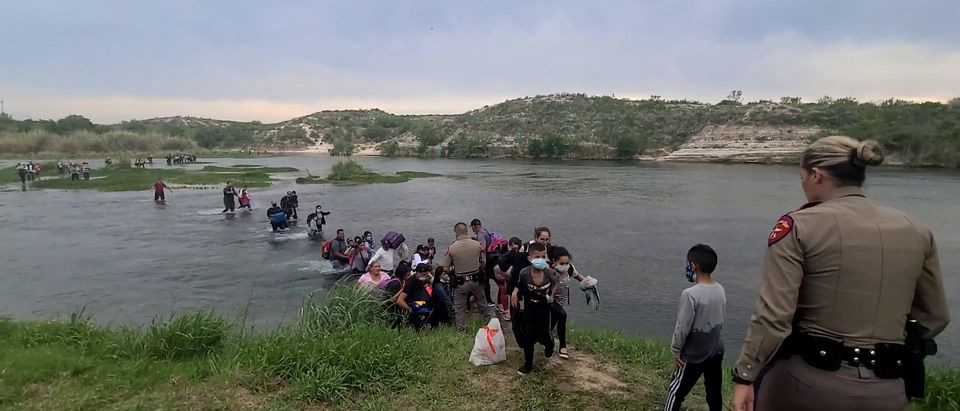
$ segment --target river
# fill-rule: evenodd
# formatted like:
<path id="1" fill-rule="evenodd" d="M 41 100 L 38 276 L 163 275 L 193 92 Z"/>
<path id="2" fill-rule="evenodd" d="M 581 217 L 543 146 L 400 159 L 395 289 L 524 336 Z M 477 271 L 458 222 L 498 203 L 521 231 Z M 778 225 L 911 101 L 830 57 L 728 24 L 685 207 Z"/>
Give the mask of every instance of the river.
<path id="1" fill-rule="evenodd" d="M 553 243 L 568 246 L 580 271 L 599 278 L 603 307 L 597 312 L 588 309 L 579 292 L 568 312 L 576 323 L 666 339 L 671 335 L 680 290 L 690 285 L 683 278 L 685 251 L 695 243 L 711 244 L 721 256 L 716 278 L 726 287 L 728 303 L 724 333 L 731 359 L 741 344 L 755 299 L 755 285 L 767 236 L 778 216 L 804 203 L 797 169 L 784 166 L 560 161 L 546 162 L 359 158 L 360 163 L 380 172 L 407 170 L 434 172 L 445 177 L 412 180 L 404 184 L 355 186 L 297 185 L 286 179 L 269 188 L 251 190 L 255 212 L 221 215 L 221 193 L 209 190 L 179 190 L 168 196 L 166 206 L 155 206 L 150 191 L 110 193 L 75 191 L 0 192 L 0 314 L 20 318 L 50 318 L 83 308 L 102 324 L 142 324 L 161 314 L 210 309 L 247 320 L 248 324 L 265 330 L 295 320 L 301 300 L 310 292 L 329 288 L 336 280 L 328 263 L 320 259 L 319 243 L 308 241 L 302 227 L 279 235 L 270 232 L 263 210 L 289 190 L 298 190 L 303 218 L 317 202 L 330 211 L 328 232 L 342 226 L 350 237 L 369 229 L 378 237 L 389 230 L 402 231 L 413 246 L 433 235 L 440 246 L 452 241 L 452 224 L 479 217 L 490 230 L 530 240 L 534 226 L 547 225 L 553 230 Z M 952 170 L 892 169 L 870 170 L 867 194 L 887 205 L 907 211 L 932 228 L 937 238 L 948 296 L 956 320 L 960 264 L 960 173 Z M 288 156 L 252 159 L 203 159 L 224 165 L 253 163 L 275 166 L 290 166 L 324 175 L 335 160 L 325 156 Z M 960 327 L 950 326 L 939 339 L 944 361 L 960 360 Z"/>

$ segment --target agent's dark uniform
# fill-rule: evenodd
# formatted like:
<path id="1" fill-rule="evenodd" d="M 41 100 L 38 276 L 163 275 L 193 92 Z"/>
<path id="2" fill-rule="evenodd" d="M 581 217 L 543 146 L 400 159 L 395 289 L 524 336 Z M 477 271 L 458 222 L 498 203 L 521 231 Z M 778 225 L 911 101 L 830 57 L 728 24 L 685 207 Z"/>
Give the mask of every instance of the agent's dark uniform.
<path id="1" fill-rule="evenodd" d="M 863 410 L 878 411 L 903 409 L 907 402 L 901 377 L 904 354 L 904 333 L 908 315 L 928 330 L 926 337 L 933 338 L 945 328 L 949 319 L 936 248 L 931 232 L 904 213 L 878 205 L 864 197 L 862 189 L 855 187 L 841 187 L 822 203 L 808 205 L 781 218 L 770 235 L 759 286 L 759 297 L 741 354 L 734 370 L 736 383 L 754 382 L 766 365 L 765 371 L 757 389 L 756 410 Z"/>

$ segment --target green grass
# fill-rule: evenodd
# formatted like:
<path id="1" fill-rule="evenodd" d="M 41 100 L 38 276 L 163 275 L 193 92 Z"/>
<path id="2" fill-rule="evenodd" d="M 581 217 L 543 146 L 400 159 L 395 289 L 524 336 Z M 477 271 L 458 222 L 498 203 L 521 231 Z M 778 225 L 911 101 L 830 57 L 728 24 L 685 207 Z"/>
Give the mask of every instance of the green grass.
<path id="1" fill-rule="evenodd" d="M 270 176 L 266 173 L 261 171 L 246 171 L 242 169 L 231 172 L 220 172 L 198 171 L 179 169 L 152 169 L 102 168 L 92 170 L 90 181 L 73 181 L 67 176 L 54 179 L 46 179 L 32 183 L 32 188 L 51 189 L 92 189 L 102 191 L 131 191 L 146 190 L 150 188 L 157 178 L 163 178 L 166 183 L 173 185 L 219 185 L 231 180 L 237 187 L 265 187 L 271 184 Z"/>
<path id="2" fill-rule="evenodd" d="M 402 171 L 398 172 L 394 175 L 386 175 L 377 173 L 366 168 L 353 160 L 347 160 L 338 162 L 332 166 L 330 174 L 326 177 L 322 177 L 310 175 L 296 179 L 297 184 L 328 184 L 332 183 L 361 184 L 385 184 L 403 183 L 415 178 L 436 177 L 440 175 L 430 173 L 411 171 Z"/>
<path id="3" fill-rule="evenodd" d="M 473 333 L 458 333 L 447 327 L 416 333 L 407 328 L 396 330 L 388 327 L 389 317 L 376 298 L 350 287 L 336 287 L 321 303 L 310 299 L 303 304 L 300 320 L 267 332 L 255 333 L 210 312 L 159 317 L 144 328 L 95 326 L 82 312 L 58 321 L 18 321 L 0 318 L 0 409 L 60 409 L 83 410 L 142 409 L 413 409 L 436 410 L 463 409 L 546 409 L 569 410 L 615 409 L 652 410 L 661 408 L 674 361 L 665 342 L 626 336 L 618 332 L 592 330 L 573 325 L 569 336 L 573 360 L 536 358 L 535 373 L 521 378 L 514 373 L 522 356 L 508 335 L 508 359 L 504 363 L 477 368 L 466 361 L 473 342 Z M 927 402 L 915 405 L 915 410 L 960 410 L 960 371 L 935 368 L 928 377 L 930 392 Z M 688 398 L 686 409 L 704 409 L 702 383 Z M 476 317 L 469 327 L 474 330 L 481 325 Z M 728 383 L 725 402 L 730 400 Z"/>

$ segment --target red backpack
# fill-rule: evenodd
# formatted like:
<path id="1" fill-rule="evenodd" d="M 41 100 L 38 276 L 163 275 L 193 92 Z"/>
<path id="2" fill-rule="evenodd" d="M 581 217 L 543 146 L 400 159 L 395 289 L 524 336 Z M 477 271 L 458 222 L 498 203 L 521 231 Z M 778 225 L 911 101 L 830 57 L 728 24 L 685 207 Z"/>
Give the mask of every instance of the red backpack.
<path id="1" fill-rule="evenodd" d="M 322 258 L 327 259 L 331 258 L 330 257 L 330 250 L 333 240 L 328 240 L 323 243 L 322 248 Z"/>

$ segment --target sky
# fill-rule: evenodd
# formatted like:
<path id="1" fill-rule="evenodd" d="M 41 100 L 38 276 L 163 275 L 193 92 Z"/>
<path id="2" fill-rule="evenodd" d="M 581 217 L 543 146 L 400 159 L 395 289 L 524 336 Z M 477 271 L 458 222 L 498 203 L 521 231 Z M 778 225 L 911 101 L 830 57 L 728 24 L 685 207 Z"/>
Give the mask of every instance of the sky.
<path id="1" fill-rule="evenodd" d="M 659 97 L 717 102 L 737 88 L 748 101 L 798 95 L 808 101 L 826 95 L 872 101 L 897 98 L 919 101 L 945 101 L 960 95 L 960 0 L 794 0 L 472 1 L 394 0 L 372 1 L 258 1 L 0 0 L 0 95 L 6 112 L 17 118 L 56 118 L 79 113 L 101 123 L 177 115 L 276 122 L 322 110 L 379 108 L 397 114 L 460 113 L 513 98 L 563 92 L 635 98 Z"/>

